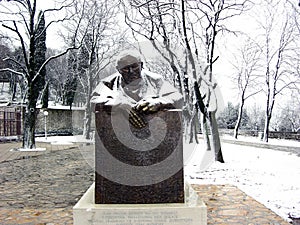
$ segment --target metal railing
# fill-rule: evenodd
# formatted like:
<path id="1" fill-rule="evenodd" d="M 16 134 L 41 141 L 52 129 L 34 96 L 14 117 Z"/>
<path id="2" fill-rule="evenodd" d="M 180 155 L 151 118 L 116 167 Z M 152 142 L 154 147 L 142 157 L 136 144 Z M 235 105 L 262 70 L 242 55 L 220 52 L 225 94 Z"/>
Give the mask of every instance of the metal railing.
<path id="1" fill-rule="evenodd" d="M 19 108 L 11 107 L 2 107 L 4 108 L 0 108 L 0 136 L 12 136 L 21 135 L 22 133 L 22 128 L 21 130 L 22 124 L 21 115 L 21 111 Z"/>

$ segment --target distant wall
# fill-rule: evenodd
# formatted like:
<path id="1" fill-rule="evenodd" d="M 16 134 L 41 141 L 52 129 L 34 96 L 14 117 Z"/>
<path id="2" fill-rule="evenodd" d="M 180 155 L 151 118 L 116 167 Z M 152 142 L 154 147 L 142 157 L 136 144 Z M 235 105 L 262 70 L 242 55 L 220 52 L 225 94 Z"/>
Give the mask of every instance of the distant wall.
<path id="1" fill-rule="evenodd" d="M 282 132 L 274 131 L 270 131 L 269 136 L 269 138 L 285 139 L 300 140 L 300 133 L 294 132 Z"/>
<path id="2" fill-rule="evenodd" d="M 298 132 L 285 132 L 273 131 L 269 131 L 269 138 L 283 139 L 300 140 L 300 133 Z M 250 136 L 258 137 L 259 138 L 261 137 L 263 132 L 262 131 L 252 130 L 239 130 L 239 135 Z M 220 134 L 225 134 L 232 135 L 233 137 L 234 130 L 232 129 L 220 129 Z"/>
<path id="3" fill-rule="evenodd" d="M 47 133 L 50 135 L 76 134 L 81 134 L 83 130 L 84 122 L 84 109 L 71 109 L 73 110 L 65 109 L 53 109 L 49 108 L 45 110 L 49 111 L 48 112 L 47 121 Z M 43 110 L 39 110 L 36 123 L 36 134 L 44 134 L 45 130 L 45 118 Z M 96 129 L 95 128 L 94 117 L 94 113 L 92 113 L 92 130 Z"/>

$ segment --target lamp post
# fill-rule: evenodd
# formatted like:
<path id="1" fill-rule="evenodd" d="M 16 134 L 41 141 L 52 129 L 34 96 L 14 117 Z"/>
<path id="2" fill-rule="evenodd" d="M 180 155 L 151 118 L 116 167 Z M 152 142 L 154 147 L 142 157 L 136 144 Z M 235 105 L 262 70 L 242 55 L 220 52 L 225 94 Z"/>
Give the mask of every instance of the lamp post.
<path id="1" fill-rule="evenodd" d="M 45 140 L 47 140 L 47 121 L 48 111 L 45 111 L 43 112 L 44 116 L 44 122 L 45 128 L 44 126 L 45 134 Z"/>

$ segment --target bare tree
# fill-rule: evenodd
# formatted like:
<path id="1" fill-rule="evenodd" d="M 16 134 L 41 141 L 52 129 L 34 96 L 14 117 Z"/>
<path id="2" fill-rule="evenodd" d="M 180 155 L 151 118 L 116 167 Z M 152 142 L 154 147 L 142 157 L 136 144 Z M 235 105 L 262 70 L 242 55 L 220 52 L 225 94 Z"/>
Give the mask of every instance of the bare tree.
<path id="1" fill-rule="evenodd" d="M 226 26 L 226 22 L 234 17 L 241 15 L 250 5 L 250 1 L 246 0 L 234 1 L 226 1 L 222 0 L 212 1 L 207 1 L 203 0 L 201 1 L 195 1 L 196 3 L 191 7 L 196 9 L 199 13 L 201 21 L 200 25 L 202 28 L 202 37 L 203 42 L 202 45 L 205 49 L 205 53 L 206 61 L 208 65 L 208 71 L 206 80 L 211 84 L 206 86 L 209 88 L 206 92 L 207 94 L 205 102 L 208 106 L 213 94 L 212 90 L 216 88 L 216 84 L 213 80 L 214 68 L 214 64 L 219 56 L 216 56 L 216 47 L 218 43 L 217 35 L 228 33 L 235 33 Z M 212 110 L 208 110 L 209 123 L 212 135 L 212 140 L 216 156 L 216 159 L 222 159 L 221 145 L 216 118 L 217 107 Z M 216 101 L 218 100 L 216 97 Z"/>
<path id="2" fill-rule="evenodd" d="M 4 72 L 0 72 L 0 80 L 1 82 L 8 81 L 10 85 L 9 86 L 9 92 L 11 95 L 11 101 L 15 100 L 16 92 L 16 84 L 17 79 L 13 79 L 16 77 L 11 72 L 7 71 L 2 71 Z M 9 46 L 1 37 L 0 39 L 0 51 L 2 55 L 4 58 L 11 57 L 13 54 L 12 50 L 7 46 Z M 3 58 L 0 58 L 0 69 L 2 69 L 6 68 L 10 66 L 8 61 L 4 61 Z M 2 93 L 2 89 L 1 87 L 1 91 Z"/>
<path id="3" fill-rule="evenodd" d="M 233 79 L 237 86 L 239 93 L 239 108 L 238 117 L 234 129 L 234 138 L 238 138 L 238 132 L 242 119 L 245 102 L 247 99 L 255 95 L 261 91 L 261 87 L 260 83 L 261 79 L 260 70 L 261 65 L 260 62 L 262 52 L 258 45 L 253 42 L 250 38 L 247 38 L 244 45 L 239 49 L 239 53 L 237 53 L 235 57 L 235 61 L 233 65 L 235 72 Z"/>
<path id="4" fill-rule="evenodd" d="M 23 77 L 23 78 L 26 83 L 26 94 L 24 120 L 23 143 L 23 148 L 27 148 L 30 149 L 35 148 L 35 124 L 37 113 L 36 105 L 40 91 L 40 87 L 37 91 L 36 86 L 42 75 L 42 72 L 50 61 L 63 55 L 75 46 L 73 46 L 58 54 L 48 57 L 41 62 L 37 63 L 39 52 L 38 54 L 39 41 L 41 36 L 46 36 L 46 32 L 50 25 L 59 22 L 66 20 L 66 18 L 51 21 L 45 24 L 44 30 L 38 32 L 41 23 L 45 15 L 49 13 L 57 13 L 70 7 L 73 2 L 65 2 L 60 8 L 50 8 L 43 11 L 40 11 L 37 4 L 37 0 L 30 0 L 26 1 L 16 0 L 0 2 L 2 8 L 1 15 L 9 19 L 2 21 L 2 27 L 11 32 L 11 36 L 19 42 L 22 51 L 23 61 L 18 61 L 11 58 L 6 59 L 18 65 L 21 69 L 21 71 L 16 71 L 10 68 L 5 69 Z"/>
<path id="5" fill-rule="evenodd" d="M 190 72 L 194 70 L 190 67 L 189 59 L 192 63 L 196 63 L 193 54 L 190 59 L 187 58 L 186 44 L 190 44 L 183 40 L 182 30 L 186 30 L 187 28 L 182 22 L 181 18 L 185 14 L 180 14 L 181 10 L 180 1 L 163 1 L 159 2 L 155 1 L 149 1 L 145 3 L 142 1 L 132 1 L 127 5 L 125 0 L 123 2 L 126 22 L 130 27 L 134 33 L 142 36 L 149 40 L 153 46 L 161 56 L 160 60 L 164 60 L 168 64 L 172 71 L 170 80 L 172 80 L 174 85 L 178 87 L 179 91 L 184 95 L 185 103 L 183 110 L 185 133 L 190 136 L 190 141 L 192 141 L 194 136 L 197 142 L 197 132 L 195 129 L 196 119 L 197 117 L 196 108 L 193 101 L 194 92 L 193 91 L 193 84 L 191 77 L 196 81 L 196 70 Z M 156 66 L 161 63 L 160 62 L 155 64 Z M 197 71 L 201 69 L 197 67 Z"/>
<path id="6" fill-rule="evenodd" d="M 66 65 L 68 64 L 67 60 L 68 54 L 73 51 L 72 50 L 67 53 L 67 54 L 53 60 L 47 64 L 47 74 L 49 81 L 49 87 L 50 95 L 49 93 L 50 98 L 53 102 L 53 104 L 57 104 L 58 103 L 63 102 L 64 94 L 64 84 L 65 84 L 68 77 L 68 68 Z M 51 56 L 56 54 L 58 50 L 48 48 L 47 51 L 47 55 Z"/>
<path id="7" fill-rule="evenodd" d="M 78 83 L 77 94 L 82 94 L 84 97 L 85 108 L 84 127 L 84 137 L 88 140 L 90 137 L 92 112 L 90 102 L 92 96 L 92 92 L 96 86 L 99 80 L 104 74 L 104 70 L 111 62 L 113 57 L 116 53 L 118 47 L 122 41 L 122 34 L 117 28 L 116 17 L 118 10 L 118 5 L 115 1 L 93 0 L 91 1 L 84 1 L 81 9 L 82 15 L 81 20 L 82 26 L 79 27 L 78 34 L 83 37 L 83 43 L 77 54 L 77 73 Z"/>
<path id="8" fill-rule="evenodd" d="M 264 66 L 265 70 L 264 74 L 265 78 L 264 85 L 264 90 L 266 97 L 265 125 L 264 127 L 263 140 L 268 143 L 269 128 L 277 95 L 281 93 L 288 88 L 296 88 L 296 84 L 299 82 L 299 78 L 290 60 L 291 56 L 295 56 L 295 35 L 296 27 L 294 21 L 291 16 L 287 2 L 277 1 L 262 1 L 261 7 L 264 11 L 263 13 L 259 12 L 259 14 L 264 16 L 263 18 L 259 18 L 260 27 L 263 32 L 264 41 L 261 47 L 264 53 Z"/>
<path id="9" fill-rule="evenodd" d="M 185 109 L 190 107 L 189 87 L 186 82 L 184 86 L 184 73 L 188 76 L 183 65 L 186 63 L 181 61 L 183 47 L 178 31 L 180 24 L 177 17 L 176 17 L 179 5 L 174 1 L 170 2 L 164 1 L 166 2 L 149 1 L 145 3 L 142 1 L 122 1 L 124 7 L 125 21 L 133 31 L 133 35 L 140 35 L 150 41 L 154 48 L 161 56 L 156 65 L 161 64 L 161 61 L 165 61 L 171 69 L 171 75 L 173 76 L 168 79 L 172 80 L 174 85 L 178 87 L 179 91 L 184 94 L 186 104 Z M 186 124 L 188 124 L 191 117 L 189 110 L 184 110 L 184 116 Z M 162 76 L 166 76 L 166 72 Z"/>
<path id="10" fill-rule="evenodd" d="M 145 2 L 136 0 L 126 4 L 126 1 L 122 1 L 126 9 L 126 21 L 134 32 L 148 39 L 156 47 L 160 42 L 163 49 L 165 50 L 163 56 L 173 70 L 174 80 L 178 81 L 178 87 L 185 97 L 185 105 L 183 112 L 188 124 L 192 124 L 190 132 L 194 129 L 195 122 L 199 121 L 199 111 L 202 115 L 202 120 L 204 135 L 207 145 L 207 149 L 211 150 L 209 133 L 211 133 L 213 151 L 216 153 L 216 160 L 223 162 L 219 134 L 215 116 L 217 109 L 218 101 L 215 90 L 217 86 L 213 78 L 213 65 L 218 57 L 215 57 L 215 47 L 217 43 L 216 38 L 217 34 L 228 30 L 224 24 L 226 20 L 242 13 L 248 1 L 230 1 L 225 3 L 225 1 L 185 1 L 181 0 L 165 1 L 149 1 Z M 204 53 L 200 49 L 205 49 Z M 180 53 L 180 49 L 184 49 Z M 206 130 L 209 128 L 210 132 Z M 201 61 L 206 63 L 200 63 Z"/>

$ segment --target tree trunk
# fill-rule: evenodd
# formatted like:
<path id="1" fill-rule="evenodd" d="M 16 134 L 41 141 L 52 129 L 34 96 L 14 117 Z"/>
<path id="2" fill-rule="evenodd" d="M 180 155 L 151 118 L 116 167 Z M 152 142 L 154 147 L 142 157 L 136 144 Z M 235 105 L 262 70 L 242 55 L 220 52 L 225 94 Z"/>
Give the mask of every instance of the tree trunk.
<path id="1" fill-rule="evenodd" d="M 208 112 L 204 104 L 201 94 L 199 90 L 198 82 L 194 82 L 194 89 L 197 102 L 197 105 L 199 109 L 205 118 L 203 118 L 203 127 L 204 127 L 203 131 L 204 137 L 207 145 L 207 149 L 208 151 L 211 147 L 211 143 L 210 143 L 208 131 L 207 126 L 207 118 L 208 120 L 211 132 L 213 149 L 215 152 L 215 160 L 224 163 L 224 160 L 222 155 L 220 138 L 219 135 L 217 122 L 215 116 L 215 112 Z"/>
<path id="2" fill-rule="evenodd" d="M 84 129 L 84 131 L 83 135 L 85 138 L 86 139 L 90 139 L 91 123 L 91 110 L 90 106 L 86 106 L 85 111 Z"/>
<path id="3" fill-rule="evenodd" d="M 37 114 L 36 111 L 36 100 L 31 98 L 28 98 L 28 103 L 25 109 L 24 116 L 23 136 L 23 148 L 26 149 L 34 149 L 35 147 L 35 123 Z"/>
<path id="4" fill-rule="evenodd" d="M 209 112 L 209 121 L 211 129 L 212 134 L 212 143 L 213 149 L 215 153 L 215 160 L 220 162 L 223 163 L 224 163 L 224 161 L 221 149 L 221 144 L 219 134 L 218 127 L 215 115 L 215 112 Z"/>
<path id="5" fill-rule="evenodd" d="M 85 138 L 86 139 L 90 139 L 91 123 L 91 112 L 92 114 L 91 107 L 91 103 L 92 87 L 91 75 L 89 72 L 89 78 L 87 88 L 86 101 L 85 114 L 84 127 L 84 131 L 83 135 Z"/>
<path id="6" fill-rule="evenodd" d="M 11 96 L 11 100 L 12 102 L 15 101 L 16 97 L 17 87 L 16 79 L 14 76 L 14 79 L 13 77 L 11 81 L 10 79 L 10 86 Z"/>
<path id="7" fill-rule="evenodd" d="M 207 123 L 207 119 L 204 117 L 203 117 L 201 125 L 203 134 L 203 137 L 206 144 L 206 151 L 211 151 L 211 147 L 209 135 L 209 129 Z"/>
<path id="8" fill-rule="evenodd" d="M 237 139 L 238 135 L 238 131 L 241 123 L 243 112 L 244 101 L 243 99 L 239 108 L 238 118 L 236 124 L 235 123 L 234 134 L 234 138 Z"/>
<path id="9" fill-rule="evenodd" d="M 268 142 L 269 132 L 269 126 L 271 118 L 267 113 L 266 116 L 264 129 L 263 136 L 263 140 L 264 142 Z"/>
<path id="10" fill-rule="evenodd" d="M 49 94 L 49 83 L 47 82 L 43 91 L 42 96 L 42 108 L 48 108 Z"/>

